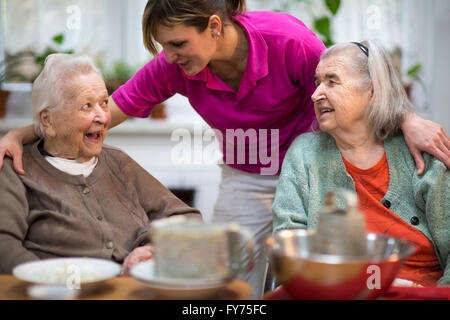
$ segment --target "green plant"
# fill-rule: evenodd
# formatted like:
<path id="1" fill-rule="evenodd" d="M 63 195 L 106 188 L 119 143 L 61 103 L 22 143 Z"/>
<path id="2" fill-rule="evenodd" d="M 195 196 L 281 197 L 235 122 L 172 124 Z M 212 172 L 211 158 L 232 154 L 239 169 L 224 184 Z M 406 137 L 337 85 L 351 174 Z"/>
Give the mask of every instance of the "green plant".
<path id="1" fill-rule="evenodd" d="M 421 63 L 418 63 L 411 67 L 407 70 L 406 75 L 407 79 L 408 79 L 404 85 L 405 89 L 407 92 L 408 96 L 410 96 L 412 87 L 415 82 L 419 84 L 422 88 L 422 89 L 425 95 L 427 91 L 427 88 L 425 84 L 425 83 L 419 74 L 422 70 L 423 67 Z"/>
<path id="2" fill-rule="evenodd" d="M 61 50 L 63 43 L 64 45 L 65 35 L 63 34 L 57 34 L 52 38 L 52 42 L 54 47 L 47 47 L 45 51 L 43 53 L 39 55 L 35 54 L 35 62 L 40 66 L 40 70 L 44 69 L 45 61 L 48 55 L 58 53 L 63 53 L 70 54 L 74 53 L 74 49 L 65 50 Z"/>
<path id="3" fill-rule="evenodd" d="M 406 75 L 411 79 L 414 81 L 416 81 L 423 84 L 423 82 L 419 74 L 422 70 L 422 65 L 421 63 L 417 63 L 417 64 L 408 69 Z"/>
<path id="4" fill-rule="evenodd" d="M 314 13 L 312 9 L 313 5 L 313 0 L 287 0 L 282 5 L 282 9 L 277 9 L 274 11 L 289 11 L 292 4 L 297 4 L 301 3 L 305 4 L 305 8 L 312 20 L 312 24 L 311 29 L 323 39 L 324 45 L 328 47 L 335 44 L 332 31 L 332 20 L 337 14 L 340 8 L 341 4 L 341 0 L 323 0 L 324 6 L 328 11 L 326 15 L 321 15 L 319 16 Z"/>
<path id="5" fill-rule="evenodd" d="M 100 69 L 102 74 L 109 94 L 111 94 L 130 79 L 134 76 L 138 69 L 129 65 L 129 64 L 122 60 L 114 62 L 111 69 L 107 70 L 101 61 L 97 62 L 96 64 Z"/>
<path id="6" fill-rule="evenodd" d="M 130 65 L 125 62 L 121 60 L 113 63 L 113 67 L 111 72 L 104 72 L 105 80 L 114 80 L 119 81 L 123 83 L 132 78 L 136 71 Z"/>

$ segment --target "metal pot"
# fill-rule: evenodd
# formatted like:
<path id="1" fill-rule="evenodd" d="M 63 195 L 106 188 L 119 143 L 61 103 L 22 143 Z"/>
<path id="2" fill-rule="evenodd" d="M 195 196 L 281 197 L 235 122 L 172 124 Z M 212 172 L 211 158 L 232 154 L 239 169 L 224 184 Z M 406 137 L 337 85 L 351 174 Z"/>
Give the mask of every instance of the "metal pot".
<path id="1" fill-rule="evenodd" d="M 266 240 L 266 248 L 269 256 L 271 268 L 279 283 L 283 284 L 288 292 L 297 299 L 374 299 L 388 289 L 399 270 L 403 261 L 415 251 L 413 245 L 405 241 L 398 239 L 375 234 L 366 234 L 366 255 L 357 257 L 353 256 L 321 254 L 313 252 L 315 232 L 310 230 L 297 230 L 281 230 Z"/>

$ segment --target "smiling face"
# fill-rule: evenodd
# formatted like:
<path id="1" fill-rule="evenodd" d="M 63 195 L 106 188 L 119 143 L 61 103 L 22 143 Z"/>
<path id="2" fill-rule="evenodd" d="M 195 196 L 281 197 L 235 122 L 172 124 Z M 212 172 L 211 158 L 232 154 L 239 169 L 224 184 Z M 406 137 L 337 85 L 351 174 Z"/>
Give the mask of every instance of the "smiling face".
<path id="1" fill-rule="evenodd" d="M 321 130 L 329 133 L 333 135 L 338 135 L 342 133 L 351 133 L 362 129 L 367 130 L 369 126 L 366 111 L 369 106 L 372 93 L 371 87 L 365 88 L 362 84 L 361 76 L 355 71 L 351 69 L 350 59 L 349 55 L 339 54 L 322 59 L 317 67 L 315 77 L 316 89 L 312 97 L 314 104 L 316 116 Z"/>
<path id="2" fill-rule="evenodd" d="M 88 161 L 101 152 L 104 139 L 106 138 L 108 128 L 111 118 L 110 112 L 108 106 L 108 95 L 103 79 L 96 73 L 91 73 L 77 76 L 67 82 L 63 90 L 66 98 L 63 105 L 59 107 L 54 111 L 50 111 L 46 110 L 41 113 L 41 120 L 43 123 L 46 136 L 44 147 L 53 156 L 76 160 L 78 162 L 84 162 Z"/>
<path id="3" fill-rule="evenodd" d="M 175 63 L 179 65 L 188 76 L 194 76 L 203 70 L 211 61 L 217 49 L 217 42 L 213 35 L 215 31 L 208 27 L 203 32 L 199 32 L 196 27 L 181 25 L 176 25 L 172 27 L 168 27 L 163 25 L 159 25 L 157 31 L 155 38 L 156 41 L 162 45 L 168 63 Z"/>

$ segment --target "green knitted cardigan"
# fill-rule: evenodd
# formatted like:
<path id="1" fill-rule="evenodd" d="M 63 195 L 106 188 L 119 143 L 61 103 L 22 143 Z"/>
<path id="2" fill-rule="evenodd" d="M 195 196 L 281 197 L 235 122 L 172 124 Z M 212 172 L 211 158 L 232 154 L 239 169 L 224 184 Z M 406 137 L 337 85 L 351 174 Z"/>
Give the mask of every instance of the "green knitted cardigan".
<path id="1" fill-rule="evenodd" d="M 390 202 L 390 210 L 408 223 L 422 232 L 433 244 L 444 274 L 437 285 L 450 285 L 450 175 L 445 165 L 441 162 L 428 154 L 424 154 L 426 168 L 423 175 L 417 176 L 415 162 L 401 134 L 386 140 L 384 144 L 389 167 L 389 187 L 381 203 Z M 274 232 L 282 229 L 305 228 L 314 228 L 317 224 L 319 211 L 323 208 L 326 193 L 337 188 L 343 188 L 355 191 L 354 181 L 347 172 L 339 150 L 333 137 L 324 132 L 316 132 L 301 135 L 292 144 L 288 151 L 284 160 L 273 204 L 274 224 Z M 344 203 L 338 199 L 337 203 L 338 207 L 344 208 Z"/>

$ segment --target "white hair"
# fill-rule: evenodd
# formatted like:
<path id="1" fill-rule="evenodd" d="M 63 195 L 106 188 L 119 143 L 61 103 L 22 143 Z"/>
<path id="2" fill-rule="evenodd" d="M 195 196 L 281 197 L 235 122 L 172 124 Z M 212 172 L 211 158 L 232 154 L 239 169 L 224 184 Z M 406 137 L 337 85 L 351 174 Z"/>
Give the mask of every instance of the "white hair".
<path id="1" fill-rule="evenodd" d="M 378 41 L 369 40 L 361 42 L 364 46 L 368 48 L 368 57 L 355 43 L 345 43 L 337 44 L 329 48 L 322 53 L 321 59 L 327 59 L 338 54 L 350 55 L 352 63 L 351 68 L 360 74 L 362 89 L 369 89 L 372 85 L 373 94 L 367 114 L 371 128 L 377 141 L 381 142 L 400 131 L 406 114 L 412 111 L 412 105 L 408 98 L 406 93 L 397 73 L 394 68 L 390 57 L 388 53 Z"/>
<path id="2" fill-rule="evenodd" d="M 70 97 L 66 97 L 66 84 L 75 77 L 80 75 L 87 74 L 94 72 L 101 76 L 101 72 L 96 68 L 91 58 L 85 56 L 81 56 L 69 54 L 53 54 L 46 57 L 45 65 L 42 71 L 33 83 L 32 96 L 32 109 L 35 131 L 40 138 L 45 138 L 45 133 L 40 118 L 40 113 L 47 108 L 51 111 L 54 111 L 65 104 Z"/>

